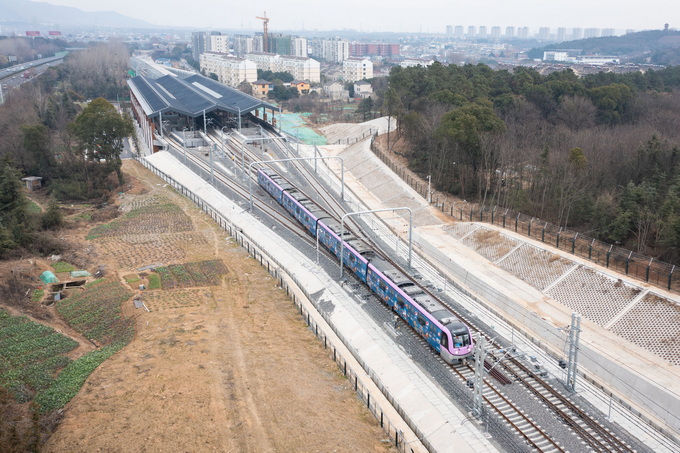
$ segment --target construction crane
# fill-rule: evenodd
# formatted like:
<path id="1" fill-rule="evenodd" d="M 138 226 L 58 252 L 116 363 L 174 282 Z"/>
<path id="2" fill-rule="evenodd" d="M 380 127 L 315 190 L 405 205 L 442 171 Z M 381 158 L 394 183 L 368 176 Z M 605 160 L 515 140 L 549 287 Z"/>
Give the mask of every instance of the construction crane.
<path id="1" fill-rule="evenodd" d="M 269 19 L 266 15 L 266 10 L 263 15 L 263 17 L 257 16 L 255 17 L 258 19 L 263 20 L 263 51 L 265 52 L 269 52 L 268 31 L 268 25 Z"/>

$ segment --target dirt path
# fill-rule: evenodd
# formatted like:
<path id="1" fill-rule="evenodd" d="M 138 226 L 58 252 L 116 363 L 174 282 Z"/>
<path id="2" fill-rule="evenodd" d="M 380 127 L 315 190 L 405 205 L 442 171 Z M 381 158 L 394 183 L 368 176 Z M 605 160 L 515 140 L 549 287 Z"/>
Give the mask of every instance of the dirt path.
<path id="1" fill-rule="evenodd" d="M 81 391 L 67 406 L 63 422 L 44 448 L 45 452 L 142 452 L 170 451 L 265 452 L 372 452 L 395 451 L 373 417 L 365 409 L 323 348 L 304 324 L 285 294 L 259 265 L 227 238 L 207 216 L 134 161 L 126 161 L 123 169 L 137 179 L 134 192 L 149 192 L 138 195 L 126 195 L 123 204 L 143 205 L 158 200 L 179 205 L 194 225 L 190 231 L 174 232 L 166 226 L 177 221 L 176 217 L 159 219 L 158 233 L 124 231 L 118 236 L 94 240 L 99 257 L 121 276 L 135 273 L 141 265 L 182 263 L 221 258 L 228 269 L 221 286 L 149 291 L 141 293 L 151 313 L 134 309 L 131 303 L 125 307 L 126 314 L 136 318 L 137 334 L 132 343 L 101 366 L 92 374 Z"/>

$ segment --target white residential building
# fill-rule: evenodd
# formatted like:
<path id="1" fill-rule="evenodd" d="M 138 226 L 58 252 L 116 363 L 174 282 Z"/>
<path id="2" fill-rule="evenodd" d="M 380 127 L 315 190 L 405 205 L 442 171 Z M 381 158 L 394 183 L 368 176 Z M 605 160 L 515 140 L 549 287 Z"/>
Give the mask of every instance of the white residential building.
<path id="1" fill-rule="evenodd" d="M 228 35 L 211 35 L 210 38 L 210 47 L 205 50 L 217 53 L 228 54 L 230 49 L 230 41 Z"/>
<path id="2" fill-rule="evenodd" d="M 203 53 L 200 57 L 200 70 L 207 76 L 213 73 L 217 75 L 219 82 L 236 88 L 241 82 L 245 81 L 251 83 L 257 81 L 257 68 L 256 64 L 245 59 L 214 53 Z"/>
<path id="3" fill-rule="evenodd" d="M 542 61 L 555 61 L 562 62 L 573 61 L 574 57 L 570 53 L 568 50 L 551 50 L 547 51 L 544 51 L 543 57 Z"/>
<path id="4" fill-rule="evenodd" d="M 343 61 L 343 77 L 346 82 L 353 82 L 365 79 L 369 79 L 373 78 L 373 65 L 369 58 L 353 57 L 349 57 Z"/>
<path id="5" fill-rule="evenodd" d="M 322 58 L 328 62 L 341 63 L 349 57 L 349 49 L 350 45 L 349 41 L 337 39 L 331 40 L 322 40 Z"/>
<path id="6" fill-rule="evenodd" d="M 373 94 L 372 85 L 368 81 L 361 80 L 354 83 L 354 96 L 360 98 L 364 98 L 371 97 Z"/>
<path id="7" fill-rule="evenodd" d="M 324 86 L 323 89 L 324 94 L 332 100 L 338 100 L 347 101 L 349 98 L 349 91 L 344 88 L 344 85 L 338 82 L 334 82 L 329 85 Z"/>
<path id="8" fill-rule="evenodd" d="M 291 55 L 299 57 L 308 57 L 308 47 L 307 38 L 303 37 L 294 37 L 291 41 Z"/>
<path id="9" fill-rule="evenodd" d="M 318 61 L 305 57 L 287 56 L 269 53 L 254 52 L 246 55 L 245 58 L 255 64 L 257 69 L 275 72 L 288 72 L 297 80 L 309 81 L 311 83 L 316 83 L 320 82 L 320 65 Z"/>
<path id="10" fill-rule="evenodd" d="M 233 35 L 231 38 L 231 46 L 236 56 L 243 57 L 249 53 L 262 51 L 262 35 L 255 36 L 243 35 Z"/>

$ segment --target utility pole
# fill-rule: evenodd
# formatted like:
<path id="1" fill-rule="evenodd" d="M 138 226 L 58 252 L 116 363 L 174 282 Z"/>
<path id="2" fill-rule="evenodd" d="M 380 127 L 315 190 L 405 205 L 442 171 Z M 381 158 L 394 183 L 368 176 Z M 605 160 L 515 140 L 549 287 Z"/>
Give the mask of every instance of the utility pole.
<path id="1" fill-rule="evenodd" d="M 216 144 L 213 143 L 210 148 L 210 172 L 211 172 L 210 176 L 210 180 L 211 184 L 214 184 L 214 162 L 213 153 L 215 152 Z"/>
<path id="2" fill-rule="evenodd" d="M 473 402 L 473 415 L 476 417 L 482 417 L 483 399 L 482 391 L 483 389 L 483 380 L 485 368 L 484 363 L 487 352 L 485 348 L 485 340 L 484 336 L 480 334 L 475 353 L 475 374 L 474 379 Z"/>
<path id="3" fill-rule="evenodd" d="M 577 368 L 579 344 L 580 331 L 581 315 L 572 312 L 572 319 L 570 328 L 568 329 L 569 333 L 569 352 L 567 368 L 567 374 L 565 383 L 566 387 L 569 391 L 574 392 L 576 387 Z"/>

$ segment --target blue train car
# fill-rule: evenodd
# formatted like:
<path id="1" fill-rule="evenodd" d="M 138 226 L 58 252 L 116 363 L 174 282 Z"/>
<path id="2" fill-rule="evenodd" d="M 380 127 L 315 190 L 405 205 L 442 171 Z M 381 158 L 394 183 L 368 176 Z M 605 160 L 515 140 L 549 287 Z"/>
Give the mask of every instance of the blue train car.
<path id="1" fill-rule="evenodd" d="M 301 193 L 296 189 L 292 188 L 290 189 L 284 190 L 281 200 L 282 200 L 282 206 L 290 213 L 314 236 L 316 235 L 316 227 L 318 219 L 310 210 L 317 207 Z"/>
<path id="2" fill-rule="evenodd" d="M 335 219 L 329 218 L 325 218 L 318 223 L 317 233 L 320 242 L 335 255 L 339 261 L 340 255 L 341 243 L 344 242 L 343 251 L 343 263 L 349 268 L 365 283 L 369 259 L 373 256 L 373 250 L 363 241 L 355 237 L 347 230 L 344 231 L 344 241 L 341 241 L 340 236 L 341 225 Z"/>
<path id="3" fill-rule="evenodd" d="M 280 205 L 282 201 L 281 198 L 283 193 L 284 187 L 288 188 L 292 187 L 288 183 L 279 176 L 273 173 L 269 175 L 264 169 L 259 169 L 257 173 L 258 182 L 260 186 L 264 188 Z"/>

